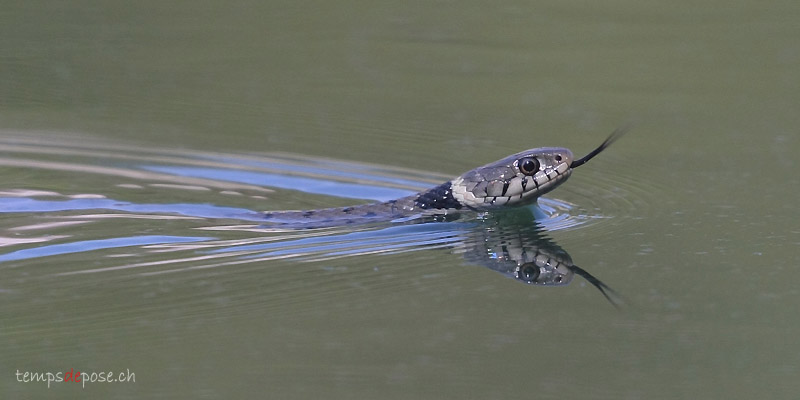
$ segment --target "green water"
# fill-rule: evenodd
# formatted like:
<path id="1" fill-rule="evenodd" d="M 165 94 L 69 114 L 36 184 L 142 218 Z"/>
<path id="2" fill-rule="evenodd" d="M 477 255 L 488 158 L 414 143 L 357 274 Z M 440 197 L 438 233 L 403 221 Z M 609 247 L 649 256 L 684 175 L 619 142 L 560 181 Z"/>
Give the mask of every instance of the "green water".
<path id="1" fill-rule="evenodd" d="M 617 291 L 627 304 L 617 311 L 590 285 L 578 278 L 561 288 L 527 286 L 463 259 L 456 248 L 423 247 L 408 252 L 362 252 L 346 257 L 295 255 L 291 246 L 262 260 L 214 264 L 213 254 L 191 244 L 156 244 L 3 260 L 1 270 L 0 393 L 3 398 L 554 398 L 796 398 L 800 390 L 800 316 L 800 221 L 797 214 L 800 107 L 800 2 L 770 2 L 478 2 L 87 2 L 34 1 L 5 3 L 0 11 L 0 192 L 37 200 L 93 195 L 135 204 L 196 204 L 250 210 L 328 207 L 361 201 L 218 180 L 178 180 L 136 169 L 139 165 L 208 165 L 210 155 L 259 161 L 281 152 L 319 177 L 358 162 L 424 183 L 451 176 L 527 148 L 562 145 L 582 156 L 614 129 L 631 122 L 631 132 L 551 194 L 592 221 L 548 233 L 575 262 Z M 137 211 L 138 218 L 97 217 L 106 210 L 70 208 L 49 212 L 0 209 L 1 257 L 51 244 L 125 237 L 210 237 L 238 245 L 274 236 L 232 227 L 252 223 L 214 210 L 181 220 L 174 213 Z M 16 371 L 70 371 L 134 371 L 135 383 L 53 384 L 18 382 Z M 52 195 L 24 195 L 19 190 L 51 191 Z M 317 164 L 332 159 L 345 166 Z"/>

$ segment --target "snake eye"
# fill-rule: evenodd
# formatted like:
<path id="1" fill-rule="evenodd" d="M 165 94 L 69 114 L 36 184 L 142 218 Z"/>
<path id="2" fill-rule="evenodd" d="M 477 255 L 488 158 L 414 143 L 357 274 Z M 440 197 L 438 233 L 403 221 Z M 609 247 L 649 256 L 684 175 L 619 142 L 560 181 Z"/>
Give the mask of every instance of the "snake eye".
<path id="1" fill-rule="evenodd" d="M 540 165 L 537 159 L 532 157 L 525 157 L 518 160 L 517 164 L 519 169 L 523 174 L 528 175 L 532 175 L 536 173 L 539 169 Z"/>

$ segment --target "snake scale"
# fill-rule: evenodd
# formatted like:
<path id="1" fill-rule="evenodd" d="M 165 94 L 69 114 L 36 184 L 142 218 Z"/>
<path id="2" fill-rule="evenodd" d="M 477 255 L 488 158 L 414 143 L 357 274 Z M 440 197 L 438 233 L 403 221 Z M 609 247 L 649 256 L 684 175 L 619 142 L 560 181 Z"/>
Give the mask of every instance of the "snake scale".
<path id="1" fill-rule="evenodd" d="M 332 226 L 407 218 L 422 215 L 443 216 L 465 210 L 484 211 L 505 207 L 531 204 L 544 194 L 549 192 L 567 180 L 574 169 L 584 164 L 605 149 L 626 132 L 626 129 L 617 129 L 598 147 L 582 158 L 575 160 L 570 149 L 557 147 L 544 147 L 527 150 L 471 170 L 447 182 L 417 194 L 389 201 L 355 206 L 308 210 L 266 212 L 262 216 L 271 223 L 304 226 Z"/>

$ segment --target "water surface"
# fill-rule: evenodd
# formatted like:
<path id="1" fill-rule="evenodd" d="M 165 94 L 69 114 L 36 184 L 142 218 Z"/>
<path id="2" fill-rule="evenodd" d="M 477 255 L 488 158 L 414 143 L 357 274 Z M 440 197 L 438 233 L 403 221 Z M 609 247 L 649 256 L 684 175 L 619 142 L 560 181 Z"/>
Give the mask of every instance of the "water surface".
<path id="1" fill-rule="evenodd" d="M 3 314 L 0 392 L 10 398 L 61 396 L 89 398 L 175 398 L 264 397 L 289 398 L 795 398 L 800 361 L 798 302 L 800 231 L 795 204 L 800 192 L 797 167 L 800 90 L 800 8 L 793 2 L 618 3 L 512 2 L 494 8 L 475 2 L 377 5 L 357 2 L 129 3 L 10 2 L 0 12 L 0 261 Z M 632 132 L 575 174 L 542 204 L 546 217 L 536 225 L 524 214 L 502 221 L 472 219 L 441 223 L 288 231 L 262 226 L 259 211 L 344 206 L 409 194 L 501 157 L 535 146 L 564 146 L 581 155 L 595 147 L 610 131 L 631 121 Z M 564 257 L 614 290 L 624 304 L 618 309 L 576 270 L 538 285 L 520 282 L 507 260 L 541 253 Z M 56 384 L 18 383 L 14 372 L 71 370 L 134 371 L 136 383 Z"/>

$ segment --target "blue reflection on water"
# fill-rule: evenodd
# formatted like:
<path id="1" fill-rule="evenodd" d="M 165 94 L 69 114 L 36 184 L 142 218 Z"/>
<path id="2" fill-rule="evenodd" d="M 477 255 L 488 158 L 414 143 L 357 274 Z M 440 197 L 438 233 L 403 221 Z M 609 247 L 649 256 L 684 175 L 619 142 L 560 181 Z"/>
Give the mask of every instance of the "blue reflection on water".
<path id="1" fill-rule="evenodd" d="M 0 198 L 0 213 L 29 212 L 49 212 L 79 210 L 102 209 L 141 213 L 171 213 L 188 216 L 207 218 L 232 218 L 254 220 L 261 220 L 262 218 L 260 214 L 251 210 L 229 207 L 224 207 L 205 204 L 176 203 L 164 204 L 139 204 L 103 198 L 99 199 L 38 200 L 38 199 L 15 197 Z"/>
<path id="2" fill-rule="evenodd" d="M 415 187 L 424 188 L 430 186 L 430 183 L 369 173 L 366 169 L 362 172 L 351 172 L 343 170 L 343 168 L 353 168 L 354 164 L 343 162 L 338 162 L 329 160 L 322 162 L 318 160 L 306 166 L 297 164 L 288 164 L 279 162 L 259 161 L 228 157 L 198 157 L 217 161 L 232 165 L 237 165 L 264 168 L 280 171 L 284 171 L 289 174 L 308 173 L 319 174 L 321 169 L 324 169 L 324 175 L 357 180 L 368 179 L 372 181 Z"/>
<path id="3" fill-rule="evenodd" d="M 422 224 L 394 226 L 377 230 L 373 230 L 343 233 L 334 233 L 329 235 L 275 242 L 243 245 L 207 251 L 211 253 L 218 253 L 248 251 L 265 251 L 243 257 L 250 258 L 267 257 L 293 254 L 300 255 L 309 255 L 313 253 L 322 252 L 329 256 L 364 253 L 426 246 L 458 243 L 462 240 L 461 235 L 470 229 L 474 228 L 475 224 L 463 223 L 456 223 L 444 224 L 436 222 Z"/>
<path id="4" fill-rule="evenodd" d="M 13 261 L 34 258 L 90 251 L 103 249 L 158 244 L 193 242 L 211 240 L 214 238 L 201 237 L 164 236 L 156 235 L 146 235 L 144 236 L 136 236 L 94 240 L 88 240 L 76 242 L 50 245 L 16 251 L 0 255 L 0 262 Z"/>
<path id="5" fill-rule="evenodd" d="M 417 192 L 408 190 L 353 183 L 349 183 L 295 176 L 282 175 L 258 172 L 218 168 L 190 167 L 175 166 L 140 166 L 146 170 L 165 173 L 186 177 L 201 178 L 258 185 L 264 185 L 286 189 L 290 189 L 310 193 L 327 195 L 346 198 L 363 199 L 386 201 L 411 195 Z"/>

